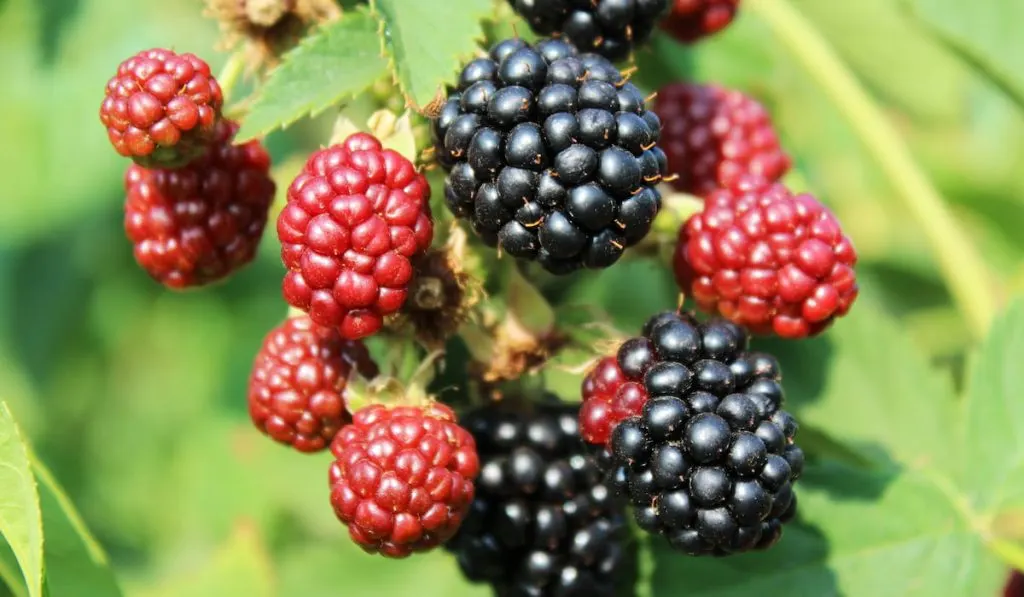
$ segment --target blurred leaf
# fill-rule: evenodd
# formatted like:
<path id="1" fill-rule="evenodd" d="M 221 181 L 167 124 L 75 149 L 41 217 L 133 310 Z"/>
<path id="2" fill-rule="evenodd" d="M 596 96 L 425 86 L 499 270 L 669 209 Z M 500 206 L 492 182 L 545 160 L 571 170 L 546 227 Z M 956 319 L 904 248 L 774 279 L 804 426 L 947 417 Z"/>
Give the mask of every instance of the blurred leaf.
<path id="1" fill-rule="evenodd" d="M 1024 3 L 1013 0 L 977 0 L 969 3 L 958 0 L 903 0 L 911 12 L 941 41 L 999 87 L 1024 110 L 1024 41 L 1019 33 L 1019 24 L 1024 21 Z"/>
<path id="2" fill-rule="evenodd" d="M 16 558 L 7 543 L 0 538 L 0 596 L 9 597 L 5 590 L 10 592 L 10 597 L 28 597 L 27 589 Z"/>
<path id="3" fill-rule="evenodd" d="M 404 560 L 396 561 L 364 553 L 348 538 L 344 528 L 338 525 L 338 540 L 308 546 L 291 551 L 282 559 L 280 567 L 281 585 L 289 588 L 289 595 L 300 595 L 304 597 L 336 597 L 340 595 L 386 597 L 488 597 L 494 594 L 486 585 L 470 584 L 462 577 L 454 557 L 442 550 L 417 555 Z"/>
<path id="4" fill-rule="evenodd" d="M 422 110 L 437 99 L 444 99 L 444 85 L 454 83 L 456 70 L 474 54 L 483 38 L 482 20 L 493 12 L 493 2 L 489 0 L 419 0 L 415 2 L 396 0 L 377 0 L 376 6 L 384 20 L 386 46 L 390 51 L 398 82 L 412 108 Z"/>
<path id="5" fill-rule="evenodd" d="M 40 461 L 34 460 L 32 464 L 38 482 L 44 534 L 45 580 L 46 593 L 50 597 L 118 597 L 122 594 L 107 561 L 106 555 L 88 529 L 73 505 L 50 473 Z"/>
<path id="6" fill-rule="evenodd" d="M 832 463 L 810 467 L 798 486 L 799 522 L 786 529 L 781 542 L 766 552 L 722 558 L 688 558 L 671 551 L 661 542 L 655 549 L 654 597 L 672 597 L 683 594 L 695 597 L 746 597 L 783 594 L 787 597 L 934 597 L 975 597 L 995 594 L 1005 575 L 1004 565 L 984 551 L 983 543 L 939 488 L 926 478 L 908 471 L 863 471 Z"/>
<path id="7" fill-rule="evenodd" d="M 307 115 L 314 115 L 333 105 L 363 91 L 384 74 L 387 64 L 380 46 L 376 20 L 362 10 L 344 12 L 342 18 L 321 27 L 285 55 L 281 64 L 272 71 L 269 78 L 260 90 L 238 133 L 237 140 L 247 140 L 286 126 Z"/>
<path id="8" fill-rule="evenodd" d="M 896 108 L 919 118 L 950 121 L 962 115 L 966 108 L 966 91 L 970 80 L 961 64 L 934 44 L 930 36 L 910 25 L 899 3 L 891 0 L 859 0 L 855 2 L 822 2 L 818 0 L 794 0 L 793 4 L 822 30 L 837 51 L 872 91 Z"/>
<path id="9" fill-rule="evenodd" d="M 0 401 L 0 489 L 0 535 L 10 547 L 16 557 L 27 585 L 30 597 L 41 597 L 43 593 L 43 532 L 39 498 L 27 455 L 27 450 L 17 426 L 6 403 Z"/>
<path id="10" fill-rule="evenodd" d="M 966 453 L 962 484 L 973 497 L 974 507 L 985 510 L 995 510 L 1009 506 L 1024 507 L 1024 392 L 1024 314 L 1024 299 L 1017 299 L 1006 313 L 992 325 L 991 334 L 974 360 L 970 375 L 964 408 L 964 418 Z"/>
<path id="11" fill-rule="evenodd" d="M 171 572 L 168 580 L 151 589 L 138 592 L 139 597 L 221 597 L 234 596 L 257 597 L 274 597 L 277 593 L 271 563 L 256 528 L 250 524 L 240 522 L 223 545 L 197 569 Z M 289 591 L 288 595 L 297 594 Z"/>
<path id="12" fill-rule="evenodd" d="M 947 378 L 930 367 L 900 327 L 872 303 L 859 303 L 823 337 L 788 349 L 782 364 L 787 395 L 801 422 L 827 431 L 838 440 L 856 447 L 869 458 L 886 462 L 890 459 L 916 468 L 933 467 L 946 473 L 955 470 L 958 454 L 950 436 L 953 428 L 955 397 Z"/>

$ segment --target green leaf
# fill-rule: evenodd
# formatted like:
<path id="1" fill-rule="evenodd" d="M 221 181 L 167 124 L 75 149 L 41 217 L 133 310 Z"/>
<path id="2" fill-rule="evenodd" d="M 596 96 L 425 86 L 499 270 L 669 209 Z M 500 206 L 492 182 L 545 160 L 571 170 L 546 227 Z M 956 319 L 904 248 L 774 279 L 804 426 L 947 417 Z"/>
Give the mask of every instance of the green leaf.
<path id="1" fill-rule="evenodd" d="M 1024 360 L 1024 300 L 1019 299 L 1011 305 L 1007 313 L 994 323 L 989 337 L 974 360 L 970 374 L 964 408 L 965 463 L 962 484 L 973 496 L 976 508 L 987 510 L 1008 507 L 1024 507 L 1024 369 L 1021 365 Z"/>
<path id="2" fill-rule="evenodd" d="M 959 0 L 904 0 L 910 10 L 926 28 L 953 51 L 977 69 L 1024 109 L 1024 38 L 1020 35 L 1019 26 L 1024 20 L 1024 3 L 1012 0 L 976 0 L 970 3 Z"/>
<path id="3" fill-rule="evenodd" d="M 45 581 L 47 593 L 52 597 L 118 597 L 122 595 L 105 553 L 88 529 L 73 505 L 46 467 L 36 459 L 31 463 L 38 481 L 44 533 Z"/>
<path id="4" fill-rule="evenodd" d="M 16 558 L 26 582 L 30 597 L 41 597 L 43 593 L 43 532 L 38 493 L 27 455 L 27 449 L 20 436 L 18 428 L 6 403 L 0 402 L 0 501 L 0 534 L 10 547 Z"/>
<path id="5" fill-rule="evenodd" d="M 259 91 L 250 111 L 246 116 L 237 137 L 240 141 L 263 135 L 277 128 L 282 128 L 307 115 L 314 115 L 335 104 L 362 92 L 386 72 L 387 64 L 380 47 L 377 21 L 364 11 L 346 11 L 340 20 L 325 25 L 284 56 L 283 60 Z"/>
<path id="6" fill-rule="evenodd" d="M 948 379 L 929 365 L 899 326 L 871 302 L 861 302 L 823 338 L 781 347 L 783 382 L 790 405 L 802 423 L 828 431 L 835 439 L 855 447 L 869 459 L 884 464 L 892 460 L 914 468 L 927 467 L 950 473 L 956 469 L 957 449 L 950 436 L 953 425 L 955 398 Z"/>
<path id="7" fill-rule="evenodd" d="M 243 522 L 236 525 L 231 535 L 220 548 L 197 569 L 185 571 L 177 570 L 171 573 L 168 579 L 149 589 L 132 591 L 140 597 L 177 597 L 186 595 L 190 597 L 223 597 L 228 596 L 273 597 L 277 594 L 273 571 L 264 543 L 255 526 Z"/>
<path id="8" fill-rule="evenodd" d="M 996 594 L 1006 572 L 1002 563 L 985 552 L 980 536 L 975 535 L 947 498 L 930 480 L 909 471 L 869 472 L 831 463 L 809 468 L 799 487 L 799 521 L 786 530 L 780 543 L 766 552 L 717 559 L 685 557 L 671 551 L 661 541 L 655 548 L 656 567 L 653 582 L 653 597 L 671 597 L 683 594 L 693 597 L 748 597 L 770 595 L 793 597 L 912 597 L 971 597 Z"/>
<path id="9" fill-rule="evenodd" d="M 402 0 L 377 0 L 376 7 L 383 19 L 386 29 L 386 45 L 391 54 L 398 82 L 408 101 L 415 109 L 420 110 L 444 97 L 444 85 L 453 81 L 457 69 L 474 54 L 483 35 L 482 20 L 493 12 L 493 2 L 489 0 L 420 0 L 413 2 Z"/>

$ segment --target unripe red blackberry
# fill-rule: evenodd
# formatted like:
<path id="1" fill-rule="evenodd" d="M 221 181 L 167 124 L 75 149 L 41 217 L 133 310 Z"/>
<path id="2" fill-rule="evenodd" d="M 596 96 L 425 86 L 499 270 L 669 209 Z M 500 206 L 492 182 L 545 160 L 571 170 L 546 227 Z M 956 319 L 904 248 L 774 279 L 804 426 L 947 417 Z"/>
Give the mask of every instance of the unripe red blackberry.
<path id="1" fill-rule="evenodd" d="M 781 147 L 768 113 L 760 103 L 739 91 L 725 89 L 715 85 L 700 85 L 688 83 L 672 83 L 658 90 L 655 107 L 664 124 L 661 143 L 667 156 L 669 172 L 678 176 L 671 184 L 680 191 L 703 196 L 721 187 L 734 186 L 743 175 L 757 175 L 775 182 L 787 173 L 792 161 Z"/>
<path id="2" fill-rule="evenodd" d="M 330 469 L 331 502 L 338 518 L 348 526 L 350 537 L 365 551 L 397 559 L 432 549 L 454 536 L 474 499 L 474 480 L 479 472 L 479 462 L 473 436 L 457 424 L 454 412 L 442 403 L 431 403 L 423 407 L 401 406 L 389 408 L 378 403 L 354 413 L 352 423 L 343 427 L 330 446 L 335 459 Z"/>
<path id="3" fill-rule="evenodd" d="M 562 37 L 584 52 L 592 52 L 613 61 L 625 60 L 635 47 L 647 41 L 659 20 L 665 15 L 670 0 L 515 0 L 508 0 L 514 10 L 524 18 L 538 35 Z"/>
<path id="4" fill-rule="evenodd" d="M 565 274 L 582 267 L 600 269 L 616 263 L 625 249 L 645 238 L 662 202 L 656 186 L 666 172 L 665 154 L 657 147 L 661 126 L 658 116 L 645 108 L 644 95 L 607 60 L 594 54 L 579 54 L 570 44 L 559 40 L 543 40 L 531 46 L 516 38 L 497 43 L 487 56 L 468 63 L 432 126 L 437 160 L 449 172 L 445 187 L 445 203 L 456 217 L 468 220 L 484 242 L 518 259 L 536 261 L 552 273 Z"/>
<path id="5" fill-rule="evenodd" d="M 410 260 L 428 250 L 434 235 L 429 204 L 430 189 L 426 181 L 409 160 L 393 150 L 383 148 L 377 139 L 367 133 L 356 133 L 341 143 L 314 153 L 288 190 L 288 200 L 277 221 L 282 258 L 288 270 L 283 283 L 283 294 L 289 304 L 306 312 L 319 325 L 337 328 L 344 338 L 356 339 L 372 335 L 382 326 L 384 317 L 397 311 L 405 302 L 413 268 Z"/>
<path id="6" fill-rule="evenodd" d="M 792 441 L 798 426 L 792 416 L 781 409 L 783 394 L 779 364 L 772 356 L 747 351 L 748 335 L 738 326 L 720 318 L 701 324 L 688 314 L 662 313 L 648 320 L 642 335 L 623 344 L 615 358 L 619 373 L 603 373 L 600 379 L 584 385 L 584 408 L 590 401 L 607 401 L 610 389 L 633 384 L 643 388 L 643 400 L 634 400 L 631 414 L 614 413 L 607 445 L 611 455 L 610 472 L 616 488 L 630 497 L 639 527 L 666 537 L 674 548 L 692 555 L 722 555 L 767 548 L 780 538 L 783 524 L 795 515 L 796 501 L 791 487 L 803 470 L 804 454 Z M 586 426 L 605 423 L 581 414 L 581 429 L 587 438 Z M 605 433 L 590 433 L 601 440 Z"/>
<path id="7" fill-rule="evenodd" d="M 105 97 L 100 110 L 100 118 L 108 133 L 109 139 L 119 154 L 131 158 L 141 166 L 155 168 L 178 168 L 203 154 L 207 147 L 217 137 L 215 129 L 223 102 L 222 92 L 207 63 L 190 53 L 180 54 L 164 49 L 153 49 L 138 53 L 120 64 L 116 75 L 107 82 Z"/>
<path id="8" fill-rule="evenodd" d="M 250 417 L 258 429 L 279 443 L 290 445 L 301 452 L 315 452 L 326 448 L 342 426 L 352 420 L 346 408 L 345 391 L 350 375 L 357 374 L 368 379 L 377 376 L 377 367 L 362 342 L 343 340 L 335 330 L 317 325 L 305 315 L 291 317 L 268 333 L 256 357 L 249 380 L 248 401 Z"/>
<path id="9" fill-rule="evenodd" d="M 461 570 L 470 581 L 488 583 L 499 596 L 527 595 L 541 597 L 570 596 L 611 597 L 629 592 L 635 579 L 635 551 L 628 546 L 623 501 L 614 499 L 597 462 L 580 440 L 577 427 L 578 406 L 553 403 L 537 404 L 531 412 L 510 412 L 490 404 L 468 414 L 463 421 L 478 441 L 482 470 L 477 482 L 477 496 L 458 534 L 445 546 L 457 556 Z"/>
<path id="10" fill-rule="evenodd" d="M 660 27 L 676 39 L 684 43 L 692 43 L 721 31 L 732 22 L 740 4 L 740 0 L 673 0 L 668 14 L 660 23 Z"/>
<path id="11" fill-rule="evenodd" d="M 137 261 L 154 279 L 173 289 L 202 285 L 221 279 L 250 262 L 255 255 L 267 221 L 269 208 L 275 194 L 275 185 L 269 174 L 270 156 L 259 141 L 253 140 L 237 146 L 231 142 L 239 125 L 225 119 L 218 122 L 215 135 L 203 155 L 185 166 L 177 169 L 148 169 L 138 165 L 129 166 L 124 179 L 126 194 L 124 226 L 128 237 L 134 244 L 134 254 Z"/>
<path id="12" fill-rule="evenodd" d="M 858 293 L 855 274 L 856 252 L 832 213 L 810 194 L 791 194 L 783 185 L 754 177 L 745 177 L 732 187 L 715 191 L 708 196 L 703 210 L 691 217 L 681 229 L 674 259 L 674 269 L 681 289 L 705 311 L 719 314 L 759 334 L 773 333 L 784 338 L 799 338 L 818 334 L 849 310 Z"/>

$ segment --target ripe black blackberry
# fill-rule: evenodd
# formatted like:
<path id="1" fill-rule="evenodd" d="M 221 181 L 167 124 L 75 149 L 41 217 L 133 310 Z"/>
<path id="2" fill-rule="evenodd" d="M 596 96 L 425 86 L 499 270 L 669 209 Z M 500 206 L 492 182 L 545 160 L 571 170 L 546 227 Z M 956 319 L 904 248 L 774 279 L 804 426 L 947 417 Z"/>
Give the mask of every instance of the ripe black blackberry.
<path id="1" fill-rule="evenodd" d="M 480 408 L 461 419 L 477 440 L 481 466 L 474 502 L 457 535 L 446 545 L 456 556 L 464 575 L 471 581 L 489 583 L 498 597 L 613 597 L 635 580 L 635 554 L 625 543 L 627 534 L 622 502 L 614 500 L 610 489 L 601 482 L 602 471 L 578 436 L 578 406 L 546 404 L 529 414 L 507 413 L 493 406 Z"/>
<path id="2" fill-rule="evenodd" d="M 655 186 L 667 174 L 667 157 L 657 145 L 662 124 L 654 113 L 645 109 L 644 95 L 607 60 L 595 54 L 578 54 L 573 46 L 560 40 L 543 40 L 532 46 L 519 39 L 508 39 L 495 45 L 488 56 L 467 63 L 432 127 L 437 160 L 449 172 L 445 188 L 446 203 L 455 216 L 468 220 L 485 242 L 517 258 L 537 261 L 550 272 L 563 275 L 580 267 L 603 268 L 616 262 L 625 248 L 640 241 L 648 233 L 662 201 Z"/>
<path id="3" fill-rule="evenodd" d="M 613 61 L 619 61 L 628 57 L 634 46 L 644 43 L 649 38 L 657 23 L 666 14 L 669 4 L 668 0 L 508 0 L 514 10 L 526 20 L 538 35 L 561 35 L 579 48 L 599 54 Z"/>
<path id="4" fill-rule="evenodd" d="M 674 548 L 692 555 L 722 555 L 770 547 L 780 539 L 783 525 L 795 515 L 796 501 L 792 486 L 803 470 L 804 454 L 792 441 L 798 425 L 790 414 L 782 410 L 783 394 L 779 364 L 771 355 L 746 351 L 748 336 L 740 327 L 721 318 L 701 324 L 687 314 L 665 313 L 653 317 L 645 326 L 643 336 L 624 343 L 617 356 L 618 367 L 629 381 L 642 382 L 647 398 L 636 411 L 614 424 L 609 442 L 617 488 L 629 495 L 639 527 L 666 536 Z"/>

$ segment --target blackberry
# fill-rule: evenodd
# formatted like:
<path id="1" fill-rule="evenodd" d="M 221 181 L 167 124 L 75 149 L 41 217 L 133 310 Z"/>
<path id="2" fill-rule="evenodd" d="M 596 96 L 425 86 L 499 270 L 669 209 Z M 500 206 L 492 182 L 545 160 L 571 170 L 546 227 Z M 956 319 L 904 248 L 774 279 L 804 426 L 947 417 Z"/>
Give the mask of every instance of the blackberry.
<path id="1" fill-rule="evenodd" d="M 578 406 L 545 404 L 528 414 L 505 412 L 493 406 L 483 407 L 464 416 L 463 423 L 476 438 L 481 464 L 475 500 L 457 535 L 446 546 L 454 553 L 465 576 L 471 581 L 489 583 L 498 597 L 528 596 L 612 597 L 635 579 L 635 553 L 625 543 L 627 533 L 623 502 L 614 499 L 609 486 L 602 482 L 601 466 L 578 437 Z"/>
<path id="2" fill-rule="evenodd" d="M 536 261 L 552 273 L 565 274 L 582 267 L 603 269 L 617 261 L 626 247 L 636 244 L 647 235 L 662 203 L 656 185 L 667 173 L 667 156 L 657 145 L 662 127 L 656 114 L 645 109 L 645 96 L 606 59 L 594 54 L 579 54 L 573 46 L 561 40 L 543 40 L 531 46 L 516 38 L 495 44 L 487 58 L 478 58 L 467 64 L 432 126 L 436 158 L 446 170 L 445 203 L 456 217 L 468 220 L 484 242 L 520 259 Z"/>
<path id="3" fill-rule="evenodd" d="M 748 333 L 732 322 L 718 318 L 700 324 L 688 314 L 669 313 L 656 314 L 644 327 L 643 336 L 626 341 L 615 356 L 602 361 L 584 380 L 581 434 L 591 443 L 606 444 L 611 456 L 608 469 L 634 507 L 636 521 L 642 529 L 665 536 L 674 548 L 692 555 L 723 555 L 770 547 L 780 538 L 783 525 L 795 515 L 796 501 L 792 486 L 803 471 L 804 453 L 792 442 L 798 425 L 790 414 L 782 410 L 783 393 L 779 363 L 770 355 L 747 351 Z"/>
<path id="4" fill-rule="evenodd" d="M 626 59 L 635 46 L 646 42 L 660 19 L 665 16 L 669 5 L 669 0 L 508 0 L 514 10 L 529 23 L 533 31 L 540 35 L 554 35 L 563 37 L 579 48 L 590 51 L 614 61 Z"/>

